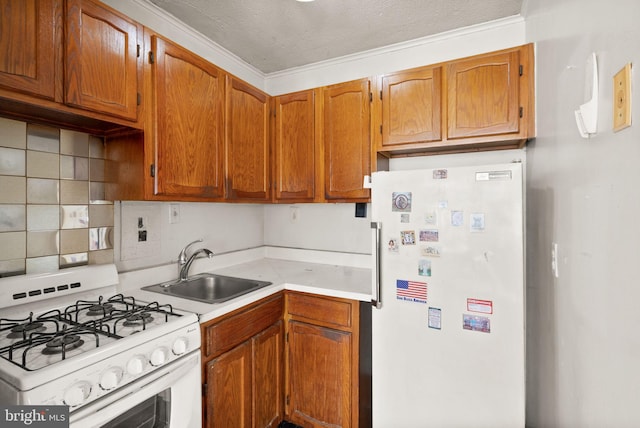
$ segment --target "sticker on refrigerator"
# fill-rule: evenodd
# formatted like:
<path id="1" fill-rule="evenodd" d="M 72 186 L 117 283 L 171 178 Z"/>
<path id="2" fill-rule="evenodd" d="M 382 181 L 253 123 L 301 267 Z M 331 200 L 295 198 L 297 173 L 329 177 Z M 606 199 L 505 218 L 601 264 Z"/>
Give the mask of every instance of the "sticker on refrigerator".
<path id="1" fill-rule="evenodd" d="M 430 277 L 431 275 L 431 260 L 421 259 L 418 264 L 418 274 L 421 276 L 426 276 Z"/>
<path id="2" fill-rule="evenodd" d="M 463 225 L 464 223 L 464 215 L 463 211 L 451 211 L 451 225 L 455 227 L 459 227 Z"/>
<path id="3" fill-rule="evenodd" d="M 416 242 L 415 237 L 415 231 L 411 230 L 409 231 L 401 231 L 401 240 L 403 245 L 415 245 Z"/>
<path id="4" fill-rule="evenodd" d="M 400 222 L 403 223 L 410 223 L 410 214 L 406 213 L 402 213 L 400 216 Z"/>
<path id="5" fill-rule="evenodd" d="M 420 230 L 419 233 L 419 237 L 420 241 L 429 242 L 438 242 L 439 240 L 439 234 L 438 230 Z"/>
<path id="6" fill-rule="evenodd" d="M 427 246 L 421 248 L 421 254 L 422 256 L 431 257 L 440 257 L 440 253 L 441 253 L 440 247 L 434 246 Z"/>
<path id="7" fill-rule="evenodd" d="M 437 225 L 437 213 L 434 209 L 433 211 L 426 212 L 424 218 L 426 224 L 435 225 Z"/>
<path id="8" fill-rule="evenodd" d="M 470 216 L 470 226 L 471 232 L 483 232 L 485 228 L 485 218 L 484 213 L 472 213 Z"/>
<path id="9" fill-rule="evenodd" d="M 397 240 L 398 239 L 392 238 L 388 240 L 388 251 L 391 253 L 398 253 L 399 251 L 399 244 Z"/>
<path id="10" fill-rule="evenodd" d="M 480 172 L 476 172 L 476 181 L 504 180 L 512 180 L 512 175 L 511 171 L 507 170 L 505 171 L 498 171 Z"/>
<path id="11" fill-rule="evenodd" d="M 489 314 L 493 314 L 493 302 L 488 300 L 483 300 L 471 298 L 467 298 L 467 311 L 474 312 Z"/>
<path id="12" fill-rule="evenodd" d="M 422 282 L 406 280 L 399 280 L 399 278 L 396 282 L 396 295 L 398 300 L 408 301 L 412 302 L 423 303 L 427 302 L 427 282 Z"/>
<path id="13" fill-rule="evenodd" d="M 428 327 L 433 329 L 437 329 L 440 330 L 441 328 L 441 308 L 429 307 L 428 310 Z"/>
<path id="14" fill-rule="evenodd" d="M 433 179 L 447 179 L 448 173 L 446 169 L 438 169 L 433 171 Z"/>
<path id="15" fill-rule="evenodd" d="M 438 201 L 438 208 L 440 209 L 444 209 L 448 208 L 448 201 L 446 200 L 440 200 L 442 201 Z"/>
<path id="16" fill-rule="evenodd" d="M 476 331 L 490 333 L 490 319 L 487 317 L 463 314 L 463 329 L 472 331 Z"/>
<path id="17" fill-rule="evenodd" d="M 392 192 L 392 211 L 397 212 L 411 212 L 411 205 L 412 199 L 411 192 Z"/>

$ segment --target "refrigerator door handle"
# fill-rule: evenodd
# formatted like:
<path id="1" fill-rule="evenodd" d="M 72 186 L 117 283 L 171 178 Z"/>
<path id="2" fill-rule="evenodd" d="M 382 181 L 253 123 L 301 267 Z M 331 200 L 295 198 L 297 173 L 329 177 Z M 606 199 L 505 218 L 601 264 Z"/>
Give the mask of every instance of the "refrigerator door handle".
<path id="1" fill-rule="evenodd" d="M 371 222 L 372 236 L 372 298 L 371 303 L 375 308 L 380 309 L 382 305 L 381 298 L 381 262 L 380 258 L 381 250 L 380 246 L 381 244 L 381 232 L 382 224 L 379 222 Z"/>

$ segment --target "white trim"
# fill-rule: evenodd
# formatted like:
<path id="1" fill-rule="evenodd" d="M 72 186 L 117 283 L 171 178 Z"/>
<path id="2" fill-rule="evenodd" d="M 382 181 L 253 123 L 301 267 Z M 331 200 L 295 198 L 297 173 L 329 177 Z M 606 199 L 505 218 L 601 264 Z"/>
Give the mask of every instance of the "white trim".
<path id="1" fill-rule="evenodd" d="M 244 61 L 239 57 L 186 24 L 148 0 L 102 0 L 102 2 L 119 11 L 131 18 L 211 62 L 217 66 L 264 91 L 265 74 Z"/>

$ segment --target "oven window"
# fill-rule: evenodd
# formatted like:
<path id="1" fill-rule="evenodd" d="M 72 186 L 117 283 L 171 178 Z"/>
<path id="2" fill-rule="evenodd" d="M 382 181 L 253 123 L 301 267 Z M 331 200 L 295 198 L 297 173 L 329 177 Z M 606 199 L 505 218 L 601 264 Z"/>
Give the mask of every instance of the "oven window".
<path id="1" fill-rule="evenodd" d="M 169 427 L 170 415 L 170 389 L 166 389 L 132 408 L 101 427 L 104 428 L 165 428 Z"/>

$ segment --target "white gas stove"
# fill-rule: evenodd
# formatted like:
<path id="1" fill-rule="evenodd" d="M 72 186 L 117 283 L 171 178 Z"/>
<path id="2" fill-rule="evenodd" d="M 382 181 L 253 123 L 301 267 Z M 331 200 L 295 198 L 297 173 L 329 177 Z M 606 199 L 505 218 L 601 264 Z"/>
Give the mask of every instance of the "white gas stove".
<path id="1" fill-rule="evenodd" d="M 143 302 L 117 293 L 118 275 L 114 265 L 100 265 L 61 270 L 53 274 L 0 278 L 0 403 L 15 405 L 68 405 L 72 426 L 102 426 L 105 422 L 115 426 L 126 426 L 129 419 L 139 418 L 141 413 L 167 407 L 159 413 L 166 420 L 167 426 L 200 427 L 200 331 L 197 316 L 158 302 Z M 164 380 L 173 373 L 174 382 Z M 129 405 L 122 405 L 125 396 Z M 185 415 L 184 405 L 189 409 Z M 183 371 L 179 377 L 174 374 Z"/>

